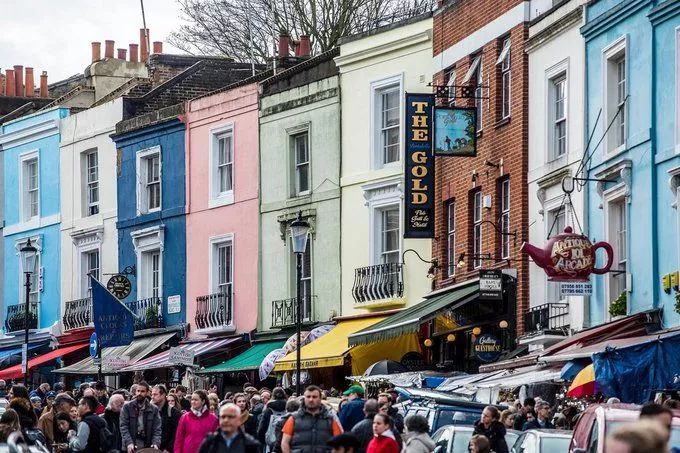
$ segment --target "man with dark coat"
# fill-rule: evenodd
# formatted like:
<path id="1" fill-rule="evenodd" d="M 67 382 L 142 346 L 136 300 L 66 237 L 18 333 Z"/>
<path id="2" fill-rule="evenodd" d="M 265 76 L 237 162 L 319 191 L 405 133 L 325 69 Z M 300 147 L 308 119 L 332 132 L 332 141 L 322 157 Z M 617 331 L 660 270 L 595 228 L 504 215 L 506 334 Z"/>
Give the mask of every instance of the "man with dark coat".
<path id="1" fill-rule="evenodd" d="M 524 425 L 528 422 L 528 414 L 531 414 L 534 419 L 535 417 L 534 409 L 535 405 L 535 401 L 534 398 L 529 397 L 524 400 L 524 404 L 519 413 L 514 420 L 514 424 L 513 429 L 518 430 L 522 430 Z"/>
<path id="2" fill-rule="evenodd" d="M 374 438 L 373 427 L 373 420 L 379 409 L 379 402 L 374 399 L 369 399 L 365 402 L 363 411 L 365 415 L 364 419 L 352 428 L 351 433 L 356 437 L 359 442 L 358 453 L 365 453 L 369 442 Z"/>
<path id="3" fill-rule="evenodd" d="M 48 412 L 44 414 L 39 418 L 37 426 L 43 433 L 45 435 L 47 442 L 47 448 L 50 449 L 55 442 L 55 437 L 58 433 L 58 430 L 56 417 L 60 412 L 69 413 L 71 408 L 76 405 L 75 401 L 66 393 L 57 395 L 52 405 L 52 409 Z"/>
<path id="4" fill-rule="evenodd" d="M 481 418 L 474 425 L 473 435 L 481 435 L 486 437 L 489 441 L 491 451 L 498 453 L 508 453 L 509 450 L 505 438 L 506 432 L 506 428 L 500 421 L 500 413 L 496 407 L 492 406 L 486 406 L 482 412 Z"/>
<path id="5" fill-rule="evenodd" d="M 125 401 L 124 397 L 120 394 L 113 394 L 108 400 L 108 404 L 102 417 L 106 423 L 107 427 L 112 434 L 113 437 L 112 442 L 112 450 L 118 452 L 122 450 L 122 441 L 120 429 L 120 414 Z"/>
<path id="6" fill-rule="evenodd" d="M 99 403 L 95 397 L 91 396 L 85 396 L 79 401 L 78 409 L 81 419 L 78 425 L 77 434 L 69 436 L 69 451 L 78 452 L 88 452 L 92 453 L 99 452 L 103 449 L 100 442 L 100 431 L 106 427 L 106 423 L 101 417 L 97 416 L 94 412 Z"/>
<path id="7" fill-rule="evenodd" d="M 348 397 L 348 402 L 343 406 L 338 415 L 339 419 L 344 431 L 349 431 L 358 423 L 364 419 L 364 412 L 363 412 L 365 401 L 363 398 L 364 390 L 362 386 L 356 384 L 349 387 L 349 389 L 344 392 L 343 395 Z"/>
<path id="8" fill-rule="evenodd" d="M 214 433 L 208 434 L 199 449 L 199 453 L 260 453 L 260 443 L 254 438 L 241 429 L 241 424 L 242 414 L 240 408 L 232 403 L 227 403 L 220 408 L 220 429 Z"/>
<path id="9" fill-rule="evenodd" d="M 151 398 L 154 405 L 158 408 L 161 419 L 161 442 L 158 448 L 162 451 L 173 452 L 175 437 L 181 415 L 180 411 L 174 407 L 170 407 L 167 403 L 167 390 L 164 385 L 160 384 L 153 387 Z"/>
<path id="10" fill-rule="evenodd" d="M 179 401 L 182 410 L 187 412 L 191 410 L 191 405 L 190 401 L 186 396 L 188 391 L 186 387 L 182 385 L 178 385 L 175 389 L 175 393 Z"/>
<path id="11" fill-rule="evenodd" d="M 525 431 L 529 429 L 555 429 L 554 425 L 550 422 L 550 404 L 544 401 L 535 404 L 536 417 L 532 420 L 525 423 L 522 429 Z"/>
<path id="12" fill-rule="evenodd" d="M 157 408 L 146 399 L 150 389 L 148 383 L 143 381 L 138 383 L 135 392 L 135 398 L 122 407 L 120 419 L 120 426 L 123 448 L 129 453 L 133 453 L 136 449 L 147 448 L 158 448 L 161 442 L 161 437 L 162 431 L 160 414 Z"/>
<path id="13" fill-rule="evenodd" d="M 257 429 L 257 438 L 263 445 L 267 442 L 266 437 L 267 432 L 270 430 L 270 423 L 272 419 L 272 415 L 276 414 L 280 417 L 286 413 L 286 394 L 282 388 L 276 387 L 272 393 L 272 400 L 269 401 L 263 411 L 260 417 Z"/>

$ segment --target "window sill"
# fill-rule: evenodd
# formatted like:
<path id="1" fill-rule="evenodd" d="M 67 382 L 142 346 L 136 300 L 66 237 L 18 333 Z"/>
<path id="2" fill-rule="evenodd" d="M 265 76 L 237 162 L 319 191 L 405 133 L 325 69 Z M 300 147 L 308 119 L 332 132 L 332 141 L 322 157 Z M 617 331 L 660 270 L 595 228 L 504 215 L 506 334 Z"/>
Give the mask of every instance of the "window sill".
<path id="1" fill-rule="evenodd" d="M 509 116 L 507 117 L 506 117 L 497 122 L 494 126 L 495 129 L 498 129 L 510 123 L 511 121 L 511 117 Z"/>
<path id="2" fill-rule="evenodd" d="M 228 192 L 221 195 L 210 199 L 208 204 L 209 208 L 214 208 L 232 204 L 234 203 L 234 197 L 233 192 Z"/>
<path id="3" fill-rule="evenodd" d="M 627 148 L 627 144 L 624 142 L 623 144 L 604 154 L 601 162 L 605 162 L 610 160 L 616 157 L 625 152 Z"/>

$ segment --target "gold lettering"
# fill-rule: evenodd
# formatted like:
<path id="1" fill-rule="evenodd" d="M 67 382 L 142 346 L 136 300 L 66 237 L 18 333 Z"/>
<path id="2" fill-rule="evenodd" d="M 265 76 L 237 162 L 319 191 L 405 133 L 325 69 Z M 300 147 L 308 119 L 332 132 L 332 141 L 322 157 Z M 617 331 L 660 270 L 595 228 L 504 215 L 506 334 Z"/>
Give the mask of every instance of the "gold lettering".
<path id="1" fill-rule="evenodd" d="M 413 105 L 416 109 L 415 108 L 415 113 L 420 114 L 424 114 L 425 112 L 425 108 L 428 104 L 428 102 L 424 102 L 420 101 L 421 102 L 412 102 L 412 107 Z"/>
<path id="2" fill-rule="evenodd" d="M 427 162 L 427 155 L 425 151 L 417 151 L 412 153 L 412 158 L 413 162 L 423 164 Z"/>
<path id="3" fill-rule="evenodd" d="M 421 178 L 426 176 L 428 172 L 427 167 L 423 166 L 416 166 L 412 168 L 412 174 L 414 177 Z"/>
<path id="4" fill-rule="evenodd" d="M 423 116 L 420 115 L 416 116 L 412 116 L 413 122 L 412 126 L 416 128 L 426 128 L 427 126 L 427 116 Z"/>
<path id="5" fill-rule="evenodd" d="M 413 134 L 412 140 L 415 141 L 427 141 L 428 139 L 427 129 L 414 129 L 413 132 L 412 130 Z"/>
<path id="6" fill-rule="evenodd" d="M 427 195 L 424 193 L 413 193 L 412 196 L 412 203 L 415 204 L 426 204 L 428 199 Z"/>
<path id="7" fill-rule="evenodd" d="M 423 186 L 422 184 L 422 180 L 420 179 L 416 179 L 414 180 L 413 181 L 413 186 L 412 190 L 415 191 L 426 191 L 428 190 L 428 186 L 427 185 Z"/>

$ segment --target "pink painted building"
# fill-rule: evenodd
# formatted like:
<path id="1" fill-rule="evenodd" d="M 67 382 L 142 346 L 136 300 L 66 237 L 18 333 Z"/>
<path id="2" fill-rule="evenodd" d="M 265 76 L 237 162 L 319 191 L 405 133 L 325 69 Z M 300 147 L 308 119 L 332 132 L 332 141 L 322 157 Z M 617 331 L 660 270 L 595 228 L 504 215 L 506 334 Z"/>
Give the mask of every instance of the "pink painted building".
<path id="1" fill-rule="evenodd" d="M 186 219 L 187 273 L 187 321 L 191 326 L 191 335 L 242 333 L 255 329 L 257 325 L 258 287 L 259 171 L 258 166 L 258 80 L 250 79 L 250 83 L 233 86 L 201 98 L 189 101 L 186 107 L 186 185 L 187 215 Z"/>

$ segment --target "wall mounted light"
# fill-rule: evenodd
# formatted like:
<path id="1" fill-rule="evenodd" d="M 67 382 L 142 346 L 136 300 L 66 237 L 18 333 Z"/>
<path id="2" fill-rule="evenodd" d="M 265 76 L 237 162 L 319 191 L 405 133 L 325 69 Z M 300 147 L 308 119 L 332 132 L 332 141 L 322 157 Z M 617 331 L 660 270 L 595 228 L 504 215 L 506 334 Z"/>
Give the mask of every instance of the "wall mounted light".
<path id="1" fill-rule="evenodd" d="M 499 327 L 502 329 L 507 329 L 509 325 L 508 321 L 505 320 L 501 320 L 499 323 Z"/>
<path id="2" fill-rule="evenodd" d="M 427 338 L 429 339 L 425 339 L 423 343 L 425 347 L 431 347 L 433 343 L 431 339 Z"/>
<path id="3" fill-rule="evenodd" d="M 451 333 L 452 334 L 448 334 L 446 338 L 447 342 L 451 343 L 452 341 L 453 343 L 456 339 L 456 338 L 455 334 Z"/>
<path id="4" fill-rule="evenodd" d="M 472 334 L 476 336 L 480 335 L 481 333 L 481 328 L 479 327 L 474 327 L 472 330 Z"/>

